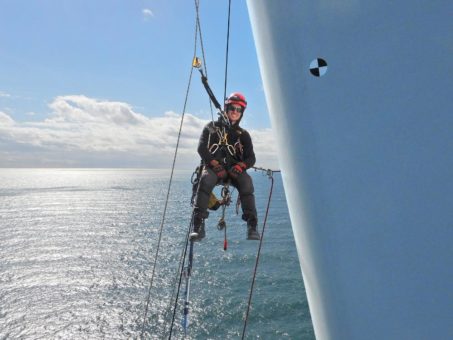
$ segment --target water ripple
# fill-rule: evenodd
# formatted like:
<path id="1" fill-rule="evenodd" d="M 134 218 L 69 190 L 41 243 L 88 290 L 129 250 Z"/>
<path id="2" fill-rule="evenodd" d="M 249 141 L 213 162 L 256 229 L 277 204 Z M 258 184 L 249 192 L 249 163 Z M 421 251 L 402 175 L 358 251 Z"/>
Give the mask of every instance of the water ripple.
<path id="1" fill-rule="evenodd" d="M 17 170 L 2 169 L 0 173 L 0 330 L 0 339 L 127 339 L 138 338 L 142 328 L 144 310 L 162 215 L 168 177 L 166 172 L 150 170 Z M 217 213 L 212 213 L 207 225 L 207 239 L 195 246 L 195 253 L 191 295 L 190 333 L 187 338 L 234 339 L 240 337 L 255 256 L 258 243 L 245 240 L 245 225 L 232 209 L 227 213 L 229 250 L 223 252 L 223 233 L 216 229 Z M 314 339 L 311 322 L 282 190 L 277 189 L 275 194 L 261 261 L 247 334 L 252 338 Z M 167 213 L 145 331 L 147 338 L 158 339 L 167 337 L 174 302 L 172 298 L 179 278 L 178 268 L 190 215 L 190 173 L 176 175 Z M 267 198 L 268 182 L 260 176 L 255 176 L 258 207 L 263 212 Z M 175 338 L 182 338 L 180 305 L 173 333 Z"/>

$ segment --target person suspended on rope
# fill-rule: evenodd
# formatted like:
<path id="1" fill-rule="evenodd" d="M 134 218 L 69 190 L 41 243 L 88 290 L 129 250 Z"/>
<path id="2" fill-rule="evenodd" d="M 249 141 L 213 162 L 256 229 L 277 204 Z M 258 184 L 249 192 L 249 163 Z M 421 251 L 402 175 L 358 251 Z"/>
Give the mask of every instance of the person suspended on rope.
<path id="1" fill-rule="evenodd" d="M 195 199 L 194 210 L 194 240 L 202 240 L 205 236 L 205 220 L 209 214 L 207 210 L 211 193 L 216 184 L 228 182 L 238 189 L 243 211 L 242 219 L 247 222 L 247 240 L 260 240 L 260 235 L 257 230 L 257 213 L 256 209 L 253 182 L 246 170 L 254 166 L 256 160 L 251 137 L 247 130 L 243 129 L 239 125 L 247 105 L 245 97 L 241 93 L 235 92 L 225 99 L 225 112 L 220 114 L 218 121 L 208 123 L 203 130 L 199 141 L 198 152 L 202 159 L 204 165 Z"/>

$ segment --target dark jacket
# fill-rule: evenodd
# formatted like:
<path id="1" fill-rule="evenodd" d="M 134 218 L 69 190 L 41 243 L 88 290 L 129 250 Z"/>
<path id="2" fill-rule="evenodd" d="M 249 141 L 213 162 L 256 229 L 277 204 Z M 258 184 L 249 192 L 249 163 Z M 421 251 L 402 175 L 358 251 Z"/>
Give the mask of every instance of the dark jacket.
<path id="1" fill-rule="evenodd" d="M 199 141 L 198 152 L 205 164 L 209 164 L 214 159 L 218 160 L 222 164 L 229 167 L 239 162 L 244 162 L 247 168 L 253 167 L 256 161 L 251 138 L 249 133 L 238 125 L 230 126 L 224 123 L 220 118 L 217 122 L 209 122 L 204 128 Z M 225 140 L 227 143 L 221 142 L 220 136 L 226 136 Z"/>

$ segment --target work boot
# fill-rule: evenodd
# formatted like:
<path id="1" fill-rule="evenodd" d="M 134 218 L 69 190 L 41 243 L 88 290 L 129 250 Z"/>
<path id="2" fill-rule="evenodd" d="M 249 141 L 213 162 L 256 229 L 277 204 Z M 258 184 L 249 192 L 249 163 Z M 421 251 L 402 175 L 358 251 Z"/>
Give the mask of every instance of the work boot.
<path id="1" fill-rule="evenodd" d="M 196 241 L 201 241 L 205 236 L 205 218 L 207 217 L 208 213 L 206 212 L 196 211 L 194 215 L 194 224 L 193 233 L 191 233 L 190 238 L 191 240 Z"/>
<path id="2" fill-rule="evenodd" d="M 252 218 L 247 221 L 247 240 L 260 240 L 260 235 L 258 231 L 257 230 L 257 220 L 254 218 Z"/>

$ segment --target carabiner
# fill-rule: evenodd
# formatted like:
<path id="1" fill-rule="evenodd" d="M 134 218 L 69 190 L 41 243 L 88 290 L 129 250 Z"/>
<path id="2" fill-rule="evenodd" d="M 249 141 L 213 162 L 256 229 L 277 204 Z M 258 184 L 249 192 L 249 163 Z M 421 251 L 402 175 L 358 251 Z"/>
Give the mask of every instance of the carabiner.
<path id="1" fill-rule="evenodd" d="M 231 156 L 235 156 L 236 155 L 236 151 L 234 147 L 235 146 L 233 146 L 230 144 L 226 144 L 227 149 Z"/>
<path id="2" fill-rule="evenodd" d="M 208 149 L 211 154 L 215 154 L 218 150 L 219 148 L 219 144 L 215 143 L 216 144 L 212 144 L 209 149 Z"/>

